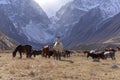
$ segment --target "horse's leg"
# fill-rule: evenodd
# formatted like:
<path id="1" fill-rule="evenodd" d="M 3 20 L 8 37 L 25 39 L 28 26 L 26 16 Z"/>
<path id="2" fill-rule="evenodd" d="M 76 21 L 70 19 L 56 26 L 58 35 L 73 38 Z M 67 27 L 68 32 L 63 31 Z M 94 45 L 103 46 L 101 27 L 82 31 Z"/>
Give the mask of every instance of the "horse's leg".
<path id="1" fill-rule="evenodd" d="M 115 60 L 116 60 L 115 56 L 114 59 Z"/>
<path id="2" fill-rule="evenodd" d="M 52 55 L 48 54 L 48 58 L 52 57 L 50 56 Z"/>
<path id="3" fill-rule="evenodd" d="M 42 50 L 41 55 L 43 58 L 43 52 Z"/>
<path id="4" fill-rule="evenodd" d="M 69 58 L 70 57 L 70 53 L 68 53 Z"/>
<path id="5" fill-rule="evenodd" d="M 20 54 L 20 58 L 22 58 L 22 54 L 23 53 L 19 52 Z"/>
<path id="6" fill-rule="evenodd" d="M 35 53 L 34 56 L 35 57 L 36 57 Z"/>
<path id="7" fill-rule="evenodd" d="M 56 61 L 57 58 L 57 54 L 55 52 L 54 54 L 54 58 Z"/>
<path id="8" fill-rule="evenodd" d="M 62 53 L 58 52 L 58 59 L 61 60 L 61 54 Z"/>
<path id="9" fill-rule="evenodd" d="M 29 56 L 29 53 L 26 53 L 26 58 L 30 57 Z"/>
<path id="10" fill-rule="evenodd" d="M 67 59 L 69 57 L 69 53 L 67 53 Z"/>
<path id="11" fill-rule="evenodd" d="M 112 60 L 116 60 L 115 59 L 112 55 L 111 58 Z"/>
<path id="12" fill-rule="evenodd" d="M 114 61 L 116 59 L 115 56 L 115 52 L 113 55 Z"/>
<path id="13" fill-rule="evenodd" d="M 31 52 L 30 54 L 29 52 L 29 58 L 33 57 L 32 56 Z"/>
<path id="14" fill-rule="evenodd" d="M 56 60 L 58 60 L 58 51 L 56 54 Z"/>
<path id="15" fill-rule="evenodd" d="M 47 58 L 47 53 L 45 53 L 45 57 Z"/>

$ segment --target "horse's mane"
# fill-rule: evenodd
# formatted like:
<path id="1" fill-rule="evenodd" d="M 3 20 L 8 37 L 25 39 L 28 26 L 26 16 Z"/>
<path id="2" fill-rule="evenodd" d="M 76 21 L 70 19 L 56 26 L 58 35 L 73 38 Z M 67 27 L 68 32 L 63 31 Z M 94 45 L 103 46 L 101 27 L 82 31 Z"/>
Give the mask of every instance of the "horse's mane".
<path id="1" fill-rule="evenodd" d="M 22 45 L 18 45 L 15 49 L 14 52 L 17 52 L 18 50 Z"/>

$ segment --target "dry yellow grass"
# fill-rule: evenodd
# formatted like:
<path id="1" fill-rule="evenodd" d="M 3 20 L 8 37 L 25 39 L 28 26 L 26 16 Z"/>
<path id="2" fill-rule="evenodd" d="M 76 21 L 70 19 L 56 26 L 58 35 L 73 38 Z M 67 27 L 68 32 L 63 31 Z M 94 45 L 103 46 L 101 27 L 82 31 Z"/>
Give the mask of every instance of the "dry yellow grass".
<path id="1" fill-rule="evenodd" d="M 62 58 L 64 60 L 60 61 L 54 60 L 53 58 L 49 59 L 43 58 L 40 56 L 38 56 L 34 58 L 30 59 L 26 59 L 24 54 L 22 59 L 19 59 L 18 56 L 19 56 L 18 54 L 16 58 L 12 58 L 12 57 L 11 53 L 1 53 L 0 56 L 0 80 L 120 80 L 120 52 L 115 53 L 117 54 L 117 59 L 114 61 L 113 61 L 110 59 L 106 60 L 102 60 L 99 62 L 92 62 L 92 60 L 91 58 L 87 59 L 86 58 L 83 54 L 78 55 L 76 52 L 76 55 L 73 55 L 69 58 L 68 59 Z M 112 68 L 113 65 L 117 65 L 119 67 L 117 68 Z"/>

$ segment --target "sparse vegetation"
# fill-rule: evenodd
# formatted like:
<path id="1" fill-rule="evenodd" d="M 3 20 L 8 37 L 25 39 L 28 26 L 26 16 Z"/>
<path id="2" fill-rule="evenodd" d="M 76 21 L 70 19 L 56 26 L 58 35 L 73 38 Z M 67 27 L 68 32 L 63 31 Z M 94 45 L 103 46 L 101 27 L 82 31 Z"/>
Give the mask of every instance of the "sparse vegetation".
<path id="1" fill-rule="evenodd" d="M 0 80 L 119 80 L 120 76 L 120 52 L 117 52 L 117 59 L 114 61 L 110 59 L 104 60 L 100 60 L 100 62 L 93 62 L 91 58 L 88 59 L 84 56 L 80 56 L 72 54 L 72 56 L 71 57 L 67 59 L 68 58 L 61 58 L 64 60 L 60 61 L 55 60 L 52 58 L 48 59 L 40 57 L 42 56 L 38 56 L 36 57 L 31 59 L 27 59 L 25 55 L 24 54 L 22 59 L 19 59 L 19 55 L 18 54 L 16 58 L 12 58 L 11 52 L 8 53 L 0 54 L 1 58 L 0 56 Z M 116 68 L 112 68 L 113 66 L 117 66 Z M 83 53 L 79 53 L 79 54 L 84 55 Z M 73 51 L 76 52 L 78 51 Z M 71 62 L 72 60 L 72 64 Z"/>

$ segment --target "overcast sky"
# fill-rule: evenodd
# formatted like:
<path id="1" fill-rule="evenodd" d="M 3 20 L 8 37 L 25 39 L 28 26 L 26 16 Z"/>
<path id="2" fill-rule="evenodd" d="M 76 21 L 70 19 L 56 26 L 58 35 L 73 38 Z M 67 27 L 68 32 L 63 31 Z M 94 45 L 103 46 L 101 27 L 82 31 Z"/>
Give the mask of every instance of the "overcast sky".
<path id="1" fill-rule="evenodd" d="M 59 10 L 61 6 L 65 5 L 67 2 L 71 1 L 73 0 L 35 0 L 42 8 L 47 14 L 49 17 L 54 16 L 56 11 L 58 11 Z"/>

